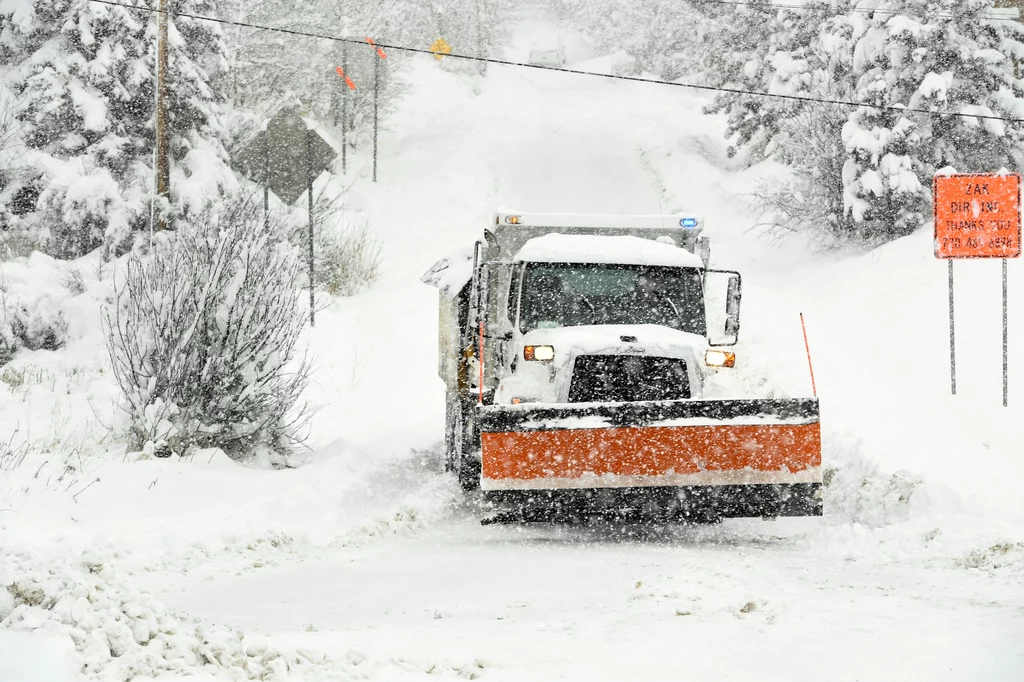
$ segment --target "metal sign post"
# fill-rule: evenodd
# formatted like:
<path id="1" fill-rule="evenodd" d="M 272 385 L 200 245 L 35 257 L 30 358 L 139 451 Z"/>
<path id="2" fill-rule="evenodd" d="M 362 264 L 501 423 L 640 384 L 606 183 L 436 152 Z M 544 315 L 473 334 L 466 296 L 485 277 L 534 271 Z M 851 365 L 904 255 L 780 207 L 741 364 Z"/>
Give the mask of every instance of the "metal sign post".
<path id="1" fill-rule="evenodd" d="M 950 349 L 950 368 L 951 394 L 956 396 L 956 377 L 955 354 L 955 347 L 954 284 L 954 270 L 953 259 L 948 260 L 948 281 L 949 303 L 949 327 Z"/>
<path id="2" fill-rule="evenodd" d="M 311 327 L 315 326 L 314 269 L 314 212 L 313 189 L 314 172 L 313 163 L 312 139 L 315 134 L 312 130 L 306 129 L 306 167 L 308 206 L 308 254 L 310 319 Z"/>
<path id="3" fill-rule="evenodd" d="M 1008 259 L 1002 258 L 1002 310 L 1003 336 L 1002 341 L 1003 363 L 1003 406 L 1008 407 L 1008 279 L 1007 275 L 1008 265 Z"/>
<path id="4" fill-rule="evenodd" d="M 269 225 L 269 157 L 269 143 L 267 126 L 265 126 L 263 132 L 263 188 L 264 210 L 264 220 L 265 226 Z"/>
<path id="5" fill-rule="evenodd" d="M 1007 259 L 1019 257 L 1021 253 L 1021 176 L 1017 173 L 959 175 L 936 175 L 933 179 L 933 207 L 935 230 L 934 250 L 937 258 L 948 260 L 949 284 L 951 390 L 956 395 L 954 316 L 953 259 L 1002 258 L 1003 405 L 1008 407 L 1008 313 Z"/>
<path id="6" fill-rule="evenodd" d="M 380 70 L 380 60 L 375 60 L 374 73 L 374 90 L 373 113 L 373 171 L 372 178 L 373 182 L 377 182 L 378 152 L 378 118 L 379 96 L 380 78 L 379 74 Z"/>
<path id="7" fill-rule="evenodd" d="M 342 169 L 344 175 L 347 170 L 347 148 L 348 110 L 348 95 L 347 91 L 343 91 L 342 100 L 342 119 L 341 123 L 342 135 Z M 344 81 L 349 90 L 354 90 L 356 86 L 346 72 L 347 66 L 347 47 L 343 52 L 343 66 L 336 67 L 336 72 Z"/>
<path id="8" fill-rule="evenodd" d="M 373 182 L 377 182 L 378 148 L 378 118 L 381 62 L 386 56 L 385 52 L 378 46 L 372 38 L 367 37 L 366 42 L 372 46 L 375 50 L 379 59 L 375 60 L 374 75 L 373 127 L 373 167 L 372 178 Z"/>
<path id="9" fill-rule="evenodd" d="M 347 139 L 348 117 L 348 90 L 343 90 L 342 105 L 342 120 L 341 124 L 342 138 L 342 169 L 344 175 L 347 171 Z M 344 45 L 342 55 L 342 69 L 345 74 L 348 70 L 347 56 L 348 52 L 347 45 Z"/>

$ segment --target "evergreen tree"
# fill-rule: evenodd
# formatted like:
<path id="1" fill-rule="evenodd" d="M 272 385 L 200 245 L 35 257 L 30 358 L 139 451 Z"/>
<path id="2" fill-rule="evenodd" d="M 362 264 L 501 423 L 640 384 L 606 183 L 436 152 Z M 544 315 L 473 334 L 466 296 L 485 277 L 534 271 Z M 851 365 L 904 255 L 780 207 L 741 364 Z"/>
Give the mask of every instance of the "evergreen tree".
<path id="1" fill-rule="evenodd" d="M 774 7 L 770 2 L 757 2 L 723 10 L 718 5 L 708 5 L 706 10 L 721 18 L 715 22 L 715 30 L 707 35 L 703 70 L 706 81 L 711 85 L 745 91 L 807 96 L 834 91 L 835 74 L 829 64 L 829 55 L 818 49 L 818 35 L 823 23 L 838 12 L 836 4 L 825 0 L 813 0 L 798 8 L 792 6 Z M 757 162 L 772 154 L 777 147 L 786 121 L 798 115 L 805 105 L 802 101 L 729 92 L 720 94 L 707 109 L 708 113 L 726 112 L 728 116 L 726 136 L 735 140 L 730 152 L 746 146 L 749 162 Z"/>
<path id="2" fill-rule="evenodd" d="M 104 244 L 108 250 L 124 246 L 134 230 L 142 229 L 150 220 L 153 179 L 154 120 L 155 14 L 80 0 L 9 0 L 0 6 L 0 24 L 13 64 L 9 77 L 19 102 L 17 116 L 41 192 L 36 205 L 36 221 L 49 250 L 57 256 L 74 257 Z M 220 140 L 218 96 L 210 80 L 225 69 L 224 49 L 217 26 L 206 22 L 172 16 L 169 29 L 169 123 L 172 164 L 172 206 L 161 209 L 177 213 L 196 210 L 234 182 Z M 171 10 L 211 15 L 215 9 L 209 0 L 178 0 Z"/>
<path id="3" fill-rule="evenodd" d="M 976 118 L 971 115 L 1021 119 L 1024 108 L 1024 83 L 1015 77 L 1012 56 L 1024 54 L 1024 29 L 1019 22 L 987 19 L 992 7 L 992 0 L 889 0 L 869 14 L 851 15 L 846 23 L 831 28 L 852 38 L 848 42 L 856 100 L 866 105 L 854 111 L 842 131 L 847 155 L 844 170 L 847 209 L 858 225 L 858 233 L 870 239 L 892 239 L 918 228 L 929 212 L 931 178 L 936 169 L 951 165 L 961 172 L 994 172 L 1003 169 L 1019 169 L 1024 161 L 1024 126 L 1020 122 Z M 903 112 L 878 106 L 910 108 L 969 115 L 965 116 Z"/>
<path id="4" fill-rule="evenodd" d="M 633 74 L 648 73 L 666 80 L 675 80 L 691 74 L 700 60 L 700 34 L 706 29 L 701 20 L 703 15 L 688 2 L 665 2 L 658 0 L 557 0 L 556 9 L 559 16 L 592 37 L 601 49 L 611 53 L 623 52 L 631 58 L 622 71 Z"/>

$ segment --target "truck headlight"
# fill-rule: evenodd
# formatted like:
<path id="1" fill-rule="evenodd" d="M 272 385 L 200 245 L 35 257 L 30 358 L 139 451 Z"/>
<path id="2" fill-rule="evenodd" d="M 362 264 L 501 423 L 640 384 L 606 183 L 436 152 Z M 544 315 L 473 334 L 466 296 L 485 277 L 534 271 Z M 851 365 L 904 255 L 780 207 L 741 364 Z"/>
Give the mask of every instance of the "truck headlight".
<path id="1" fill-rule="evenodd" d="M 712 349 L 705 352 L 705 363 L 711 367 L 718 367 L 733 368 L 735 365 L 736 353 Z"/>
<path id="2" fill-rule="evenodd" d="M 524 360 L 529 361 L 549 361 L 554 359 L 554 347 L 549 345 L 528 345 L 523 347 Z"/>

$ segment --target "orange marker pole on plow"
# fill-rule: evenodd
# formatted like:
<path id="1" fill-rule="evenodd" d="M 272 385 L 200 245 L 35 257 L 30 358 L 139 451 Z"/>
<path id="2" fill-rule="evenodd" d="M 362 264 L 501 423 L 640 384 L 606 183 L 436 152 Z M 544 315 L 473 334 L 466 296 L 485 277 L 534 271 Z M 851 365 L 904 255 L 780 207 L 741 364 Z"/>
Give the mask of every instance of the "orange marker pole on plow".
<path id="1" fill-rule="evenodd" d="M 803 313 L 800 313 L 800 317 L 803 334 L 810 373 L 812 385 L 812 390 L 814 397 L 817 397 L 816 386 L 811 357 L 804 319 Z"/>

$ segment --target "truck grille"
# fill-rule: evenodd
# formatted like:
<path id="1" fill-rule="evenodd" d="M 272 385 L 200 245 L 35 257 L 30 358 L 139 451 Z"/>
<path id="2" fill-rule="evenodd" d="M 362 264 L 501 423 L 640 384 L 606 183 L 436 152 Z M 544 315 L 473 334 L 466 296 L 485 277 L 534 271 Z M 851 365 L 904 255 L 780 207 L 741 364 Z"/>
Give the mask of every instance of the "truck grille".
<path id="1" fill-rule="evenodd" d="M 568 397 L 569 403 L 590 402 L 624 402 L 689 399 L 691 395 L 686 362 L 680 359 L 659 357 L 607 355 L 581 355 L 576 358 Z"/>

